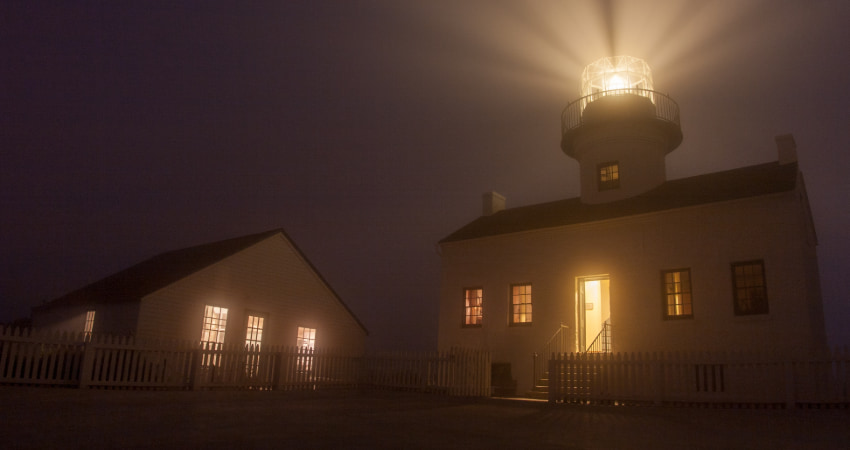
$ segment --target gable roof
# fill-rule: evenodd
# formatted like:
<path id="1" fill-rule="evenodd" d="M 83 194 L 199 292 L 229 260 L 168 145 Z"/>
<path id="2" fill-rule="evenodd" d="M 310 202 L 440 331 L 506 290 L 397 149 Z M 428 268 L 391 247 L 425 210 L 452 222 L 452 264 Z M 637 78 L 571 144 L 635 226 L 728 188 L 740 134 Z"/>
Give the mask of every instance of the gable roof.
<path id="1" fill-rule="evenodd" d="M 654 189 L 634 197 L 613 202 L 598 204 L 586 204 L 575 198 L 503 210 L 491 215 L 480 217 L 442 239 L 440 243 L 453 242 L 511 233 L 625 217 L 640 214 L 744 198 L 786 191 L 795 189 L 798 170 L 797 163 L 781 164 L 773 162 L 759 165 L 668 181 Z"/>
<path id="2" fill-rule="evenodd" d="M 282 228 L 172 251 L 160 254 L 135 265 L 62 296 L 34 309 L 39 310 L 60 306 L 138 301 L 143 297 L 271 237 L 280 234 L 284 237 L 363 330 L 368 336 L 368 331 L 320 273 Z"/>

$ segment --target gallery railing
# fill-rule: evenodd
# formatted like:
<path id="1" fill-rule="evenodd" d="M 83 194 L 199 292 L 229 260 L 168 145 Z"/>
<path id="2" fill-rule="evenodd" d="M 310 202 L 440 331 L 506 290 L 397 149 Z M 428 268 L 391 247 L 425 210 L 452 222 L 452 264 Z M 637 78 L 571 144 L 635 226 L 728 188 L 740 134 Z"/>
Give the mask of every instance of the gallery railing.
<path id="1" fill-rule="evenodd" d="M 585 124 L 584 119 L 584 112 L 588 105 L 593 102 L 606 97 L 632 95 L 644 97 L 648 98 L 654 106 L 655 110 L 654 118 L 659 120 L 680 126 L 680 114 L 678 104 L 671 98 L 665 94 L 652 90 L 632 88 L 625 89 L 619 89 L 603 91 L 591 94 L 574 101 L 569 104 L 562 112 L 562 134 L 565 134 Z"/>

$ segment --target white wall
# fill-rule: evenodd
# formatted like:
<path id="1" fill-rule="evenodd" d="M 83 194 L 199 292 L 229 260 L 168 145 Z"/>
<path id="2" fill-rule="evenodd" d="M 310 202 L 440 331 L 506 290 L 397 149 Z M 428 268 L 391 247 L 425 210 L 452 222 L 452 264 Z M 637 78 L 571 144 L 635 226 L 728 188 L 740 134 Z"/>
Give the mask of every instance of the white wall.
<path id="1" fill-rule="evenodd" d="M 791 352 L 806 352 L 819 349 L 825 344 L 819 293 L 811 288 L 817 286 L 815 261 L 804 208 L 805 197 L 793 191 L 767 196 L 592 223 L 443 244 L 439 332 L 439 347 L 468 346 L 492 350 L 494 362 L 510 362 L 521 389 L 531 389 L 531 357 L 563 322 L 576 331 L 575 284 L 576 277 L 606 274 L 610 276 L 610 303 L 614 351 L 656 351 L 729 349 L 778 349 Z M 755 316 L 734 316 L 730 263 L 754 259 L 764 259 L 770 314 Z M 664 269 L 691 268 L 694 319 L 663 320 L 660 273 Z M 508 327 L 509 284 L 518 282 L 533 282 L 534 324 L 530 327 Z M 468 286 L 484 286 L 484 321 L 482 328 L 461 328 L 462 288 Z"/>
<path id="2" fill-rule="evenodd" d="M 276 235 L 217 263 L 145 297 L 141 303 L 138 333 L 140 337 L 178 339 L 196 341 L 200 339 L 205 305 L 227 307 L 229 311 L 225 339 L 227 343 L 244 343 L 248 313 L 265 313 L 264 342 L 273 345 L 296 345 L 297 326 L 317 328 L 316 348 L 331 348 L 362 352 L 365 345 L 365 332 L 299 254 L 282 235 Z"/>

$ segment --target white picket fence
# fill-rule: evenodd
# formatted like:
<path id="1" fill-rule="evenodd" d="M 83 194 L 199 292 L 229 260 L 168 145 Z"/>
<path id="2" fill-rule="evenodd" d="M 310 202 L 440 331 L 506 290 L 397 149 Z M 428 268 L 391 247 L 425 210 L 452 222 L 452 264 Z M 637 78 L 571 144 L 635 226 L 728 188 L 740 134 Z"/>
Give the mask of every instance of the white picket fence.
<path id="1" fill-rule="evenodd" d="M 358 355 L 322 349 L 312 350 L 298 347 L 264 346 L 260 349 L 237 346 L 223 346 L 215 348 L 200 348 L 197 343 L 173 342 L 136 342 L 132 337 L 88 336 L 82 333 L 56 333 L 0 328 L 0 384 L 73 386 L 87 388 L 164 389 L 250 389 L 273 390 L 313 390 L 340 387 L 395 389 L 440 393 L 457 396 L 490 396 L 490 356 L 486 351 L 455 349 L 443 352 L 399 352 L 376 355 Z"/>
<path id="2" fill-rule="evenodd" d="M 784 408 L 850 406 L 850 354 L 846 347 L 818 357 L 791 359 L 779 354 L 752 352 L 605 353 L 586 353 L 552 354 L 549 363 L 549 403 L 600 404 L 675 404 L 694 405 L 701 404 L 735 407 L 780 407 Z"/>

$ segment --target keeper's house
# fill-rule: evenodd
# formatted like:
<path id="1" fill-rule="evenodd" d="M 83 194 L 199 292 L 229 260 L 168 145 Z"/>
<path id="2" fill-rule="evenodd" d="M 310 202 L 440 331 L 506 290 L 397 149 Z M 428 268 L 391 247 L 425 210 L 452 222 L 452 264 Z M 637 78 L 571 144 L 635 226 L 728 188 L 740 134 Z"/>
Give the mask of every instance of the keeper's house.
<path id="1" fill-rule="evenodd" d="M 266 232 L 164 253 L 33 309 L 33 326 L 37 328 L 135 336 L 137 341 L 151 339 L 195 341 L 214 346 L 221 344 L 280 345 L 339 349 L 363 353 L 367 330 L 281 228 Z"/>

